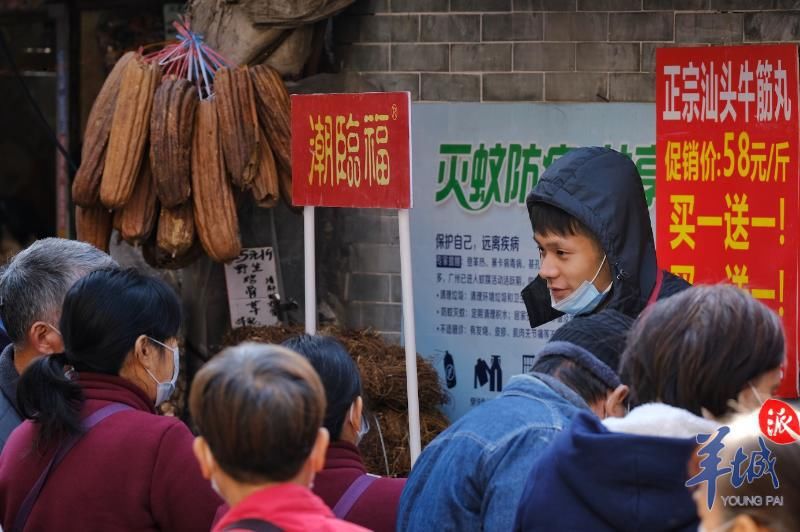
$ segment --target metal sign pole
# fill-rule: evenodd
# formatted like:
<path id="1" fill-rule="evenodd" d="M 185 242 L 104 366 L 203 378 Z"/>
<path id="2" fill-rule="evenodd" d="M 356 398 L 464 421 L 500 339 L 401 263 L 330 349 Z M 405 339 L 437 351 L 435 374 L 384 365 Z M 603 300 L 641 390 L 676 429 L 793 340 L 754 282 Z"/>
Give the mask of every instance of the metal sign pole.
<path id="1" fill-rule="evenodd" d="M 409 419 L 409 445 L 412 468 L 421 451 L 421 439 L 419 405 L 414 311 L 412 275 L 409 213 L 409 209 L 400 209 L 398 213 L 400 244 L 403 321 L 407 382 L 408 411 Z"/>
<path id="2" fill-rule="evenodd" d="M 315 221 L 314 214 L 315 208 L 307 206 L 303 208 L 304 230 L 304 261 L 305 283 L 305 329 L 307 334 L 312 335 L 316 334 L 317 325 L 316 314 L 315 253 Z"/>

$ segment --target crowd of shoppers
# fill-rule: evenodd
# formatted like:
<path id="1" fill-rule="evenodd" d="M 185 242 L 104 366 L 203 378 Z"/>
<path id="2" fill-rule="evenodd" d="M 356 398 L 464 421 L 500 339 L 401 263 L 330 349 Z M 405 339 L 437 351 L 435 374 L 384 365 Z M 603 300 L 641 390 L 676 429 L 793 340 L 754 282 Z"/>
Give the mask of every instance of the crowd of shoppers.
<path id="1" fill-rule="evenodd" d="M 470 410 L 426 446 L 407 479 L 381 477 L 368 473 L 358 447 L 371 419 L 358 367 L 342 343 L 325 335 L 300 335 L 278 345 L 243 343 L 218 353 L 195 374 L 188 399 L 192 426 L 156 410 L 175 391 L 180 369 L 181 304 L 172 288 L 159 279 L 117 265 L 111 257 L 87 244 L 52 238 L 36 241 L 0 269 L 0 408 L 0 524 L 3 530 L 329 531 L 454 530 L 675 531 L 724 530 L 781 532 L 800 529 L 800 455 L 797 444 L 779 445 L 765 436 L 763 415 L 783 378 L 787 343 L 780 318 L 744 290 L 728 285 L 694 286 L 658 268 L 640 176 L 628 157 L 603 147 L 573 150 L 549 167 L 527 198 L 528 213 L 541 259 L 540 275 L 522 293 L 533 328 L 565 314 L 573 316 L 537 354 L 529 373 L 512 376 L 497 397 Z M 795 409 L 782 406 L 770 430 L 800 430 Z"/>

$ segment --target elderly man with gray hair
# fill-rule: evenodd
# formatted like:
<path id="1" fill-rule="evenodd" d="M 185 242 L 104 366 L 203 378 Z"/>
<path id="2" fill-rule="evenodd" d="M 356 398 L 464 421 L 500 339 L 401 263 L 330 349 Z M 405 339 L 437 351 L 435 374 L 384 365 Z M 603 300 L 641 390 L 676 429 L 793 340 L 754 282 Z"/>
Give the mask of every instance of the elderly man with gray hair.
<path id="1" fill-rule="evenodd" d="M 67 292 L 77 280 L 95 270 L 117 266 L 116 262 L 107 254 L 86 243 L 58 238 L 46 238 L 35 242 L 12 258 L 0 274 L 0 315 L 11 342 L 0 354 L 0 435 L 0 450 L 4 445 L 10 434 L 23 420 L 17 406 L 16 390 L 19 377 L 26 367 L 38 357 L 62 352 L 64 347 L 58 327 L 63 300 Z"/>

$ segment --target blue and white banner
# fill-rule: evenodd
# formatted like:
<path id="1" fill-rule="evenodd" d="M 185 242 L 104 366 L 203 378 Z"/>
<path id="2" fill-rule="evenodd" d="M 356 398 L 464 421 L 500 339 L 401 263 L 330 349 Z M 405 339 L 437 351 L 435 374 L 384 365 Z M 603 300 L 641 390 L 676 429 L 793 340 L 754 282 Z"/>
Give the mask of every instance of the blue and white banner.
<path id="1" fill-rule="evenodd" d="M 414 181 L 411 232 L 417 349 L 424 356 L 432 360 L 453 399 L 444 411 L 454 420 L 474 406 L 497 395 L 512 376 L 529 370 L 533 357 L 561 323 L 556 322 L 531 330 L 520 292 L 538 273 L 539 260 L 525 206 L 526 196 L 548 165 L 575 146 L 606 145 L 631 156 L 642 176 L 649 205 L 654 205 L 655 181 L 655 112 L 653 104 L 496 104 L 454 103 L 450 104 L 415 104 L 412 109 L 412 161 Z"/>

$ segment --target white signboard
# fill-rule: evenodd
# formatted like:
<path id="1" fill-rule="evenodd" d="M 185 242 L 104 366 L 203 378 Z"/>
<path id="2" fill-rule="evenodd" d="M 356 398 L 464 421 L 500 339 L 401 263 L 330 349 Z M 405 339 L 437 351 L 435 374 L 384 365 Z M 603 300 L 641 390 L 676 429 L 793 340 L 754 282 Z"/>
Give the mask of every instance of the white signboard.
<path id="1" fill-rule="evenodd" d="M 276 260 L 272 247 L 261 247 L 257 248 L 244 248 L 238 258 L 225 265 L 225 275 L 232 327 L 251 326 L 267 326 L 276 324 L 278 320 L 272 311 L 270 304 L 270 296 L 277 292 L 278 280 L 276 272 Z"/>
<path id="2" fill-rule="evenodd" d="M 605 145 L 631 156 L 642 176 L 648 205 L 652 205 L 655 192 L 655 113 L 654 104 L 455 104 L 415 104 L 412 111 L 414 193 L 411 226 L 415 310 L 418 351 L 434 363 L 453 400 L 444 410 L 454 420 L 470 408 L 497 395 L 512 376 L 529 370 L 534 357 L 564 319 L 531 330 L 520 292 L 538 274 L 539 259 L 525 205 L 526 196 L 550 164 L 576 146 Z"/>

